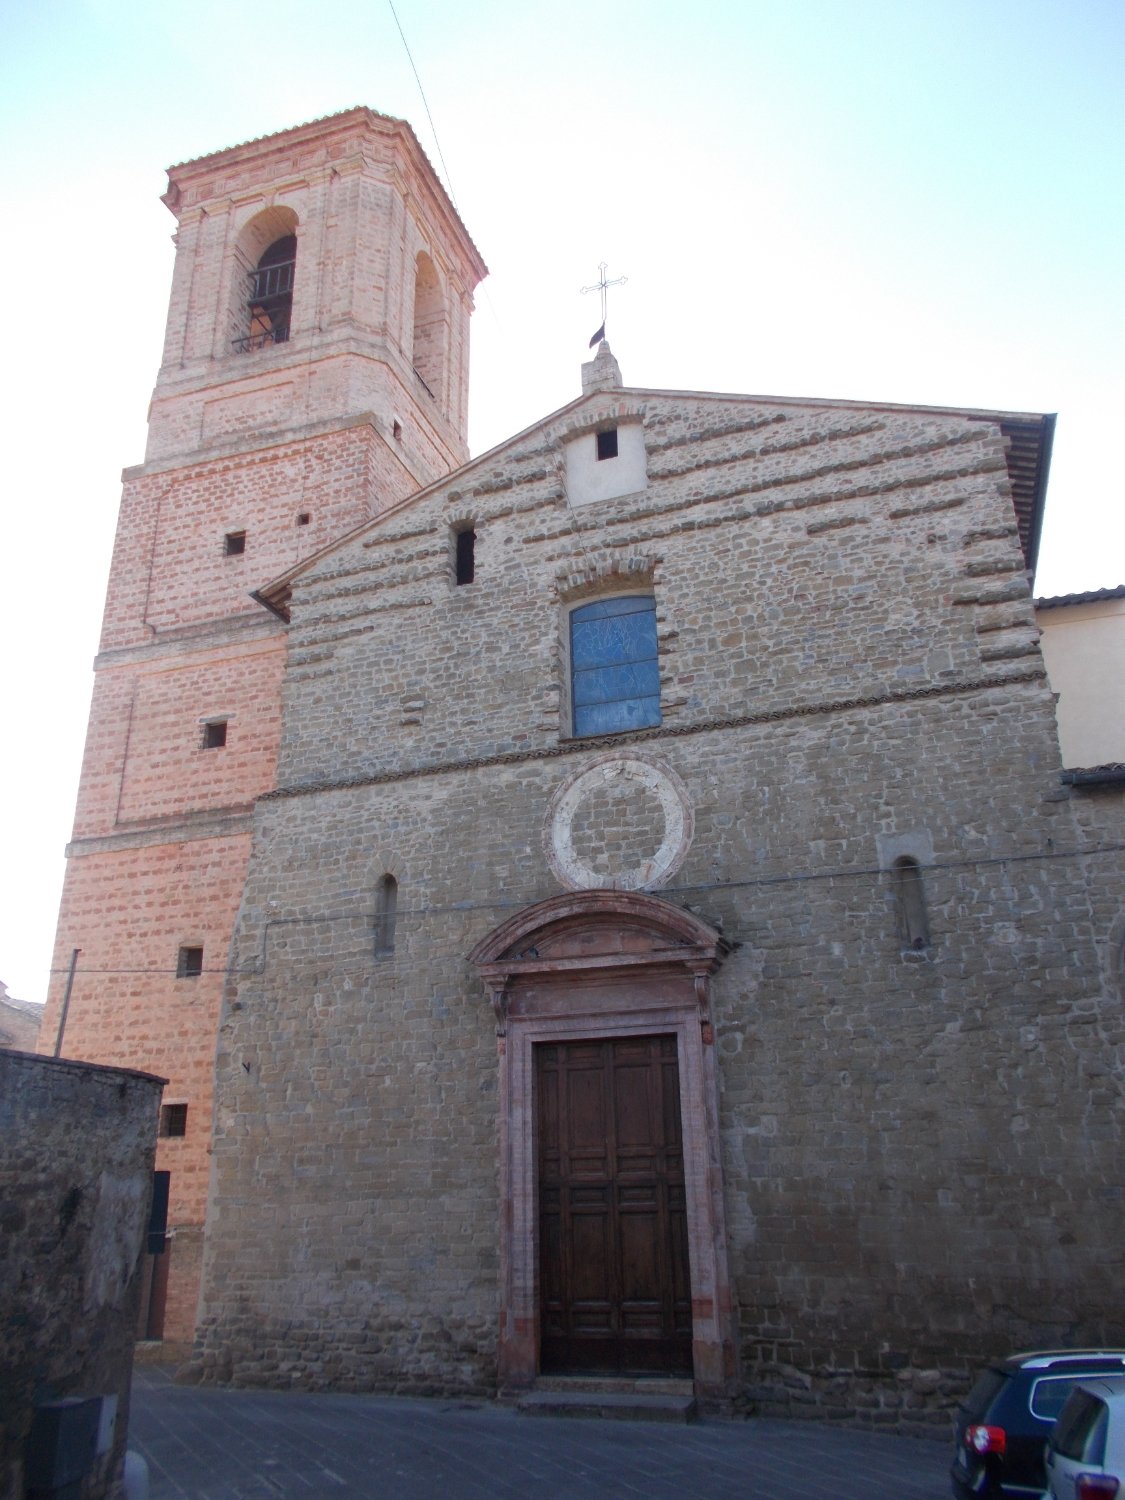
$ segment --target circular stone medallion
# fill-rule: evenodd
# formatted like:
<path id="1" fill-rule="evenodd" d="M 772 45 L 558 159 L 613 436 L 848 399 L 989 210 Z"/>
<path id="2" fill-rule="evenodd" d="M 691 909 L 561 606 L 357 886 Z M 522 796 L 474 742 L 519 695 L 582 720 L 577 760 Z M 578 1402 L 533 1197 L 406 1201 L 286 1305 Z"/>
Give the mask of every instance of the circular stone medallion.
<path id="1" fill-rule="evenodd" d="M 610 753 L 593 761 L 558 787 L 549 805 L 544 828 L 544 845 L 548 861 L 559 882 L 567 889 L 651 890 L 666 884 L 679 869 L 691 845 L 694 829 L 693 813 L 686 788 L 674 770 L 641 756 Z"/>

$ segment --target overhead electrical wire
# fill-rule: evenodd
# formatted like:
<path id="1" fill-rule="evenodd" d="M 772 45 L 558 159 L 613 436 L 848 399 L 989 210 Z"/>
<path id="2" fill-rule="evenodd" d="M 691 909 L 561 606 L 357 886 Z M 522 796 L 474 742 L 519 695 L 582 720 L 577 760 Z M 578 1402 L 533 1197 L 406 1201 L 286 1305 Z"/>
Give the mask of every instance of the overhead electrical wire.
<path id="1" fill-rule="evenodd" d="M 718 880 L 663 888 L 663 897 L 705 896 L 721 892 L 819 883 L 823 881 L 881 878 L 889 872 L 876 865 L 851 869 L 835 868 L 731 880 Z M 1125 843 L 1112 843 L 1090 848 L 1073 847 L 935 861 L 925 867 L 924 873 L 966 871 L 994 866 L 1041 864 L 1125 853 Z M 419 920 L 435 916 L 464 915 L 479 911 L 516 910 L 526 905 L 524 900 L 499 897 L 495 900 L 444 905 L 425 905 L 399 910 L 398 919 Z M 365 923 L 371 920 L 369 911 L 316 913 L 303 916 L 267 919 L 264 927 L 320 925 L 333 922 Z M 79 965 L 76 971 L 78 975 L 175 975 L 175 970 L 169 967 L 135 968 L 86 967 Z M 232 977 L 249 977 L 258 972 L 265 955 L 260 952 L 253 957 L 254 966 L 230 964 L 200 971 L 205 974 L 222 974 Z M 366 961 L 358 958 L 349 963 L 329 962 L 326 973 L 356 972 L 353 962 L 366 972 Z M 52 974 L 68 972 L 66 968 L 50 968 Z"/>
<path id="2" fill-rule="evenodd" d="M 444 173 L 450 199 L 459 215 L 460 210 L 453 187 L 452 179 L 441 146 L 436 127 L 420 77 L 392 0 L 388 0 L 389 6 L 413 72 L 419 91 L 434 140 L 439 160 Z"/>

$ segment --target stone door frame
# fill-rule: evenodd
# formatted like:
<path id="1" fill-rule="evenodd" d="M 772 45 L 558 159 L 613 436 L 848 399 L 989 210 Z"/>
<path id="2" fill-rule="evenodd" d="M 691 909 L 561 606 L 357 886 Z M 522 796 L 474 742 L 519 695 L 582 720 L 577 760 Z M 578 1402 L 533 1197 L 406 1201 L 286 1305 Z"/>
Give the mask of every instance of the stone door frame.
<path id="1" fill-rule="evenodd" d="M 734 1313 L 727 1254 L 718 1117 L 717 1076 L 708 980 L 727 950 L 720 934 L 692 914 L 651 895 L 600 889 L 566 893 L 528 907 L 492 931 L 468 956 L 481 973 L 496 1013 L 499 1072 L 498 1128 L 500 1161 L 500 1299 L 498 1375 L 501 1390 L 528 1388 L 539 1374 L 537 1153 L 534 1048 L 539 1043 L 669 1033 L 677 1038 L 692 1310 L 694 1382 L 699 1395 L 721 1400 L 733 1394 L 737 1369 Z"/>

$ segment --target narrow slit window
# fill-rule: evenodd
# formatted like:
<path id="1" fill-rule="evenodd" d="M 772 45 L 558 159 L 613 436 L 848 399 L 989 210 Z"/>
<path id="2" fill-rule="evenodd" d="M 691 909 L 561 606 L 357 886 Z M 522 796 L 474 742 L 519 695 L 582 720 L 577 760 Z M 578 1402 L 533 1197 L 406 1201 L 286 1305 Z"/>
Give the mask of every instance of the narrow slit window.
<path id="1" fill-rule="evenodd" d="M 456 543 L 456 584 L 461 585 L 473 583 L 475 575 L 475 547 L 476 535 L 475 530 L 469 528 L 458 531 L 455 535 Z"/>
<path id="2" fill-rule="evenodd" d="M 205 723 L 203 727 L 203 749 L 216 749 L 225 747 L 227 740 L 227 720 L 216 720 Z"/>
<path id="3" fill-rule="evenodd" d="M 376 904 L 374 926 L 374 949 L 376 957 L 390 956 L 394 952 L 397 908 L 398 884 L 393 875 L 385 874 L 379 881 L 376 894 Z"/>
<path id="4" fill-rule="evenodd" d="M 186 1137 L 186 1128 L 188 1107 L 187 1103 L 174 1103 L 161 1106 L 159 1133 L 161 1137 Z"/>
<path id="5" fill-rule="evenodd" d="M 203 948 L 199 946 L 183 946 L 179 949 L 176 972 L 176 978 L 197 978 L 203 973 Z"/>
<path id="6" fill-rule="evenodd" d="M 170 1181 L 170 1172 L 166 1170 L 158 1170 L 153 1173 L 153 1189 L 151 1201 L 146 1248 L 149 1255 L 163 1256 L 167 1246 L 167 1227 Z M 162 1327 L 163 1315 L 163 1308 L 156 1317 Z M 151 1327 L 146 1337 L 154 1337 Z"/>
<path id="7" fill-rule="evenodd" d="M 615 427 L 607 430 L 598 432 L 596 436 L 597 442 L 597 457 L 599 461 L 618 457 L 618 431 Z"/>
<path id="8" fill-rule="evenodd" d="M 224 555 L 229 556 L 236 556 L 244 554 L 246 546 L 246 531 L 235 531 L 226 534 L 224 538 Z"/>
<path id="9" fill-rule="evenodd" d="M 904 857 L 896 861 L 893 867 L 900 934 L 904 949 L 920 952 L 930 947 L 930 941 L 921 868 L 915 859 Z"/>

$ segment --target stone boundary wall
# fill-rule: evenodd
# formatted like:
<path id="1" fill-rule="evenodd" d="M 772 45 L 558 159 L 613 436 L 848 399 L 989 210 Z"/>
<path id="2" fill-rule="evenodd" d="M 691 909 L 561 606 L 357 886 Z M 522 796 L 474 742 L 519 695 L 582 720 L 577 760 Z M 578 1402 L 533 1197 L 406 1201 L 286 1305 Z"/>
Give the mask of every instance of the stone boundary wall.
<path id="1" fill-rule="evenodd" d="M 146 1237 L 162 1080 L 148 1074 L 0 1050 L 0 1275 L 4 1289 L 0 1334 L 0 1495 L 23 1494 L 24 1449 L 36 1406 L 68 1397 L 116 1397 L 116 1420 L 108 1446 L 86 1478 L 81 1500 L 116 1500 L 125 1450 L 134 1334 L 141 1292 L 140 1265 Z"/>

